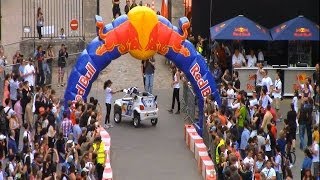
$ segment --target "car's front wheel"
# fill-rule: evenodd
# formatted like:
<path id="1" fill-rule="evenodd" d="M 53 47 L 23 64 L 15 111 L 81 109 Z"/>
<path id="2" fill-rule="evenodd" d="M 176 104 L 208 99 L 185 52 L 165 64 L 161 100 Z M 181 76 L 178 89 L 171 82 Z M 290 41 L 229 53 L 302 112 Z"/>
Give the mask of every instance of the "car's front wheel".
<path id="1" fill-rule="evenodd" d="M 140 126 L 140 120 L 141 122 L 139 114 L 134 113 L 136 114 L 134 115 L 133 124 L 136 129 L 137 128 Z"/>
<path id="2" fill-rule="evenodd" d="M 156 126 L 156 125 L 158 121 L 158 119 L 156 117 L 155 119 L 151 119 L 151 122 L 152 126 Z"/>
<path id="3" fill-rule="evenodd" d="M 114 122 L 116 123 L 120 123 L 121 121 L 121 110 L 119 106 L 115 106 L 114 111 Z"/>

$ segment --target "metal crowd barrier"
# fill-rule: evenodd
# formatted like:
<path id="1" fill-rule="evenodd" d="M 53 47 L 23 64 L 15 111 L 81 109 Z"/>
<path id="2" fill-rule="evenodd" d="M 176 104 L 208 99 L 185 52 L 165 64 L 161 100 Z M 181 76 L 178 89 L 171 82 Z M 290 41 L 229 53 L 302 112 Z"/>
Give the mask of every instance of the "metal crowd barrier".
<path id="1" fill-rule="evenodd" d="M 183 91 L 182 108 L 183 113 L 184 111 L 185 116 L 184 120 L 186 121 L 188 120 L 193 123 L 195 123 L 197 118 L 197 98 L 194 92 L 193 91 L 192 87 L 185 82 L 184 84 L 183 82 Z"/>

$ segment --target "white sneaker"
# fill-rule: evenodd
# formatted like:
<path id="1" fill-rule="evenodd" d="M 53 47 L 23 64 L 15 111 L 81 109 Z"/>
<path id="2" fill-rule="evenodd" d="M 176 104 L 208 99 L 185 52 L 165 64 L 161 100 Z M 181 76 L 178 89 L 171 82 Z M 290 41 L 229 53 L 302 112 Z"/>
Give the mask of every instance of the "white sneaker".
<path id="1" fill-rule="evenodd" d="M 110 123 L 108 126 L 111 128 L 115 127 Z"/>

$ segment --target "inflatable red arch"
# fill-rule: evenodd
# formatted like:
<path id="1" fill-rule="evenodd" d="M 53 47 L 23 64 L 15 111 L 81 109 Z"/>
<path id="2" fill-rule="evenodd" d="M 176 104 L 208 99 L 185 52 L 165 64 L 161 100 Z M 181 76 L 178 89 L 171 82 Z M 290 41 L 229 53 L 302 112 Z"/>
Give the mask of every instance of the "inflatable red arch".
<path id="1" fill-rule="evenodd" d="M 203 120 L 203 109 L 204 97 L 211 94 L 215 101 L 220 105 L 221 101 L 217 87 L 213 77 L 207 66 L 203 57 L 196 51 L 194 45 L 185 39 L 188 37 L 187 30 L 190 24 L 186 17 L 180 18 L 179 23 L 179 28 L 172 25 L 168 20 L 161 16 L 157 16 L 154 11 L 149 8 L 140 6 L 133 9 L 127 15 L 123 15 L 117 18 L 110 24 L 104 25 L 100 16 L 96 16 L 97 33 L 97 37 L 90 42 L 86 48 L 77 59 L 77 61 L 71 72 L 64 97 L 67 103 L 68 100 L 75 101 L 82 99 L 86 100 L 93 82 L 97 79 L 99 72 L 108 66 L 112 60 L 116 59 L 124 54 L 129 53 L 134 57 L 141 60 L 145 60 L 151 57 L 156 53 L 161 54 L 174 63 L 185 75 L 190 82 L 198 99 L 199 113 L 199 120 L 196 126 L 199 134 L 202 134 Z"/>

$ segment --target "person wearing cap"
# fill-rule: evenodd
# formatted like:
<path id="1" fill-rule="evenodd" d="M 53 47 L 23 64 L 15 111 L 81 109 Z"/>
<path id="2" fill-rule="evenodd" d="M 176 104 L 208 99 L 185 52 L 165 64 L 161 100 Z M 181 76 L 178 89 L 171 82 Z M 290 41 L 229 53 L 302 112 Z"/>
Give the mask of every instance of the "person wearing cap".
<path id="1" fill-rule="evenodd" d="M 102 141 L 100 136 L 99 136 L 94 139 L 93 148 L 94 153 L 98 154 L 97 155 L 96 162 L 96 170 L 98 178 L 98 179 L 102 179 L 104 168 L 104 166 L 106 158 L 105 146 L 103 142 Z"/>

